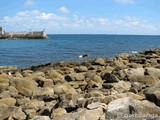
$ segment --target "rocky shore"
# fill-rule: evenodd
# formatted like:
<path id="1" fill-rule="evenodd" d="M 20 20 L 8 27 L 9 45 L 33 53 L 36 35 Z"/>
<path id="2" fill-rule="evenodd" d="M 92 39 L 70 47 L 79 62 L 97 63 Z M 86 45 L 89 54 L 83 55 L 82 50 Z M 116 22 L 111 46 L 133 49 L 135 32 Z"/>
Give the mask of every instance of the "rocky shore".
<path id="1" fill-rule="evenodd" d="M 136 54 L 129 54 L 125 53 L 117 55 L 115 58 L 98 58 L 94 60 L 86 61 L 81 63 L 75 62 L 68 62 L 50 63 L 43 65 L 35 66 L 25 69 L 20 70 L 15 67 L 0 67 L 0 120 L 71 120 L 140 120 L 160 120 L 160 110 L 160 49 L 153 50 L 146 50 Z"/>

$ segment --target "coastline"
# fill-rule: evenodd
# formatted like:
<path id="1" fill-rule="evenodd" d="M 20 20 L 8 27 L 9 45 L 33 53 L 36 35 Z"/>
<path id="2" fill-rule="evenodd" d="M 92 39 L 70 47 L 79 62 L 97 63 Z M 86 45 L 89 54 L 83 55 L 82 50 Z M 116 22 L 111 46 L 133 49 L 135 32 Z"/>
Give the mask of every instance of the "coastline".
<path id="1" fill-rule="evenodd" d="M 160 114 L 160 95 L 159 91 L 160 85 L 160 49 L 156 49 L 152 50 L 145 50 L 136 54 L 121 53 L 114 58 L 99 58 L 92 60 L 85 61 L 81 63 L 75 62 L 54 62 L 22 69 L 18 69 L 15 67 L 4 67 L 0 68 L 0 113 L 0 119 L 19 119 L 23 120 L 28 119 L 34 119 L 32 120 L 40 119 L 51 120 L 49 119 L 60 120 L 64 119 L 69 120 L 77 120 L 90 119 L 95 120 L 102 119 L 100 120 L 111 119 L 127 119 L 126 117 L 130 117 L 129 119 L 135 119 L 137 114 L 141 118 L 148 119 L 152 117 L 157 118 Z M 12 110 L 8 109 L 12 106 Z"/>

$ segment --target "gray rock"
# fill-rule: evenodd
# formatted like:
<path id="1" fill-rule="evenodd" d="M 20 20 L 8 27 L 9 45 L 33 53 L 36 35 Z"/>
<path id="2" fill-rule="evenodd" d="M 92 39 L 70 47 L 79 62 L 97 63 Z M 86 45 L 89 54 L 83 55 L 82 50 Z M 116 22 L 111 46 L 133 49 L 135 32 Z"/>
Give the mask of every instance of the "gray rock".
<path id="1" fill-rule="evenodd" d="M 160 108 L 153 103 L 146 100 L 141 101 L 133 99 L 134 98 L 126 97 L 128 98 L 123 98 L 111 101 L 108 105 L 108 107 L 106 113 L 106 118 L 110 120 L 110 119 L 119 120 L 124 120 L 128 119 L 131 120 L 140 119 L 136 117 L 134 116 L 136 115 L 141 115 L 140 118 L 143 119 L 150 119 L 152 118 L 142 116 L 142 115 L 153 114 L 158 116 L 159 114 L 160 116 Z"/>
<path id="2" fill-rule="evenodd" d="M 156 105 L 160 106 L 160 83 L 158 84 L 148 88 L 145 92 L 146 99 L 148 99 L 150 101 L 155 103 Z"/>

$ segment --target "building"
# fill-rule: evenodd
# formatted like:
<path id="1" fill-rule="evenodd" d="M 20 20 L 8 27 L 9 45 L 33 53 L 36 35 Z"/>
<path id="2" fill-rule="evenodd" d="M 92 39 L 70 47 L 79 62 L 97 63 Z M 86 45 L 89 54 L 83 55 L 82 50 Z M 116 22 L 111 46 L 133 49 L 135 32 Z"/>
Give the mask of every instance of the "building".
<path id="1" fill-rule="evenodd" d="M 30 39 L 46 39 L 47 37 L 46 32 L 45 34 L 45 30 L 41 31 L 37 31 L 27 32 L 4 32 L 3 28 L 1 26 L 0 28 L 0 39 L 15 39 L 19 38 Z"/>
<path id="2" fill-rule="evenodd" d="M 5 33 L 2 27 L 0 27 L 0 35 L 4 35 Z"/>

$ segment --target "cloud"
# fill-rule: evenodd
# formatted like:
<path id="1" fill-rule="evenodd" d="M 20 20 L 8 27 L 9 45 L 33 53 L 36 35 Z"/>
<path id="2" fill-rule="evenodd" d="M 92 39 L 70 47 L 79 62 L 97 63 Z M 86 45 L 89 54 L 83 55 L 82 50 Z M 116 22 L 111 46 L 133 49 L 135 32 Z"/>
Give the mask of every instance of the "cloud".
<path id="1" fill-rule="evenodd" d="M 63 6 L 59 8 L 59 11 L 63 13 L 69 13 L 69 10 L 64 6 Z"/>
<path id="2" fill-rule="evenodd" d="M 32 6 L 36 3 L 32 0 L 26 0 L 24 4 L 26 6 Z"/>
<path id="3" fill-rule="evenodd" d="M 33 11 L 23 11 L 19 12 L 14 16 L 6 16 L 1 19 L 0 22 L 6 30 L 7 31 L 11 30 L 14 31 L 22 31 L 31 29 L 34 30 L 41 30 L 46 29 L 47 33 L 82 33 L 80 34 L 87 33 L 92 33 L 113 34 L 160 34 L 160 25 L 158 24 L 152 23 L 146 20 L 137 17 L 131 16 L 127 16 L 120 19 L 111 19 L 103 17 L 93 17 L 87 18 L 89 17 L 82 16 L 75 14 L 74 15 L 70 14 L 69 16 L 59 15 L 58 15 L 54 13 L 47 13 L 36 10 L 31 10 Z M 20 27 L 17 26 L 21 25 L 20 26 Z"/>
<path id="4" fill-rule="evenodd" d="M 115 0 L 116 3 L 125 4 L 133 4 L 134 2 L 134 0 Z"/>

